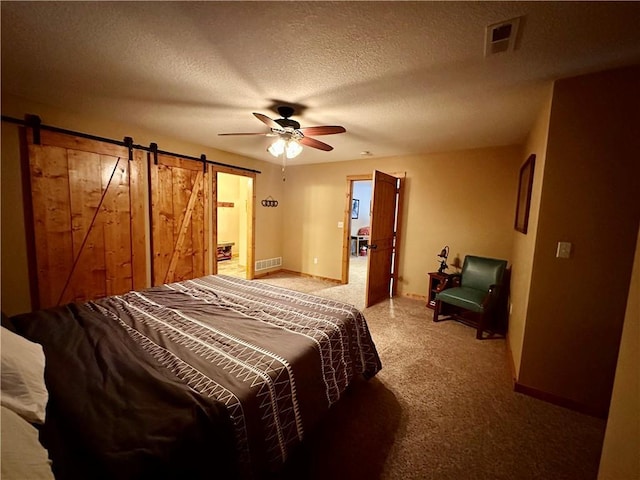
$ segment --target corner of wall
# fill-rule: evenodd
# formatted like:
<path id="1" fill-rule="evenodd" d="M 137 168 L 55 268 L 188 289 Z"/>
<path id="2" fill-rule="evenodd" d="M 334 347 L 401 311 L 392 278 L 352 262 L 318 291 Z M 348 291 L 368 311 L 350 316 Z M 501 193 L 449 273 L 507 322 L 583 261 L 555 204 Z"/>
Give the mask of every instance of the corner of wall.
<path id="1" fill-rule="evenodd" d="M 522 154 L 522 162 L 531 154 L 536 154 L 533 186 L 527 234 L 522 233 L 514 230 L 512 273 L 510 303 L 509 330 L 507 341 L 513 367 L 515 380 L 519 377 L 526 325 L 526 314 L 528 306 L 536 235 L 538 223 L 543 180 L 553 92 L 553 85 L 550 85 L 548 97 L 543 105 L 523 147 Z"/>
<path id="2" fill-rule="evenodd" d="M 579 410 L 606 417 L 610 400 L 630 280 L 640 212 L 637 196 L 640 167 L 636 159 L 640 141 L 634 128 L 640 119 L 640 100 L 635 93 L 640 73 L 638 67 L 612 70 L 559 80 L 554 85 L 539 210 L 528 295 L 518 380 L 521 385 L 577 406 Z M 557 258 L 555 252 L 559 240 L 574 244 L 569 259 Z M 616 246 L 615 267 L 601 260 L 609 255 L 612 238 Z"/>
<path id="3" fill-rule="evenodd" d="M 640 478 L 640 459 L 637 454 L 640 450 L 640 373 L 640 231 L 639 229 L 631 283 L 623 329 L 621 343 L 617 364 L 613 390 L 598 476 L 598 480 L 607 480 Z"/>

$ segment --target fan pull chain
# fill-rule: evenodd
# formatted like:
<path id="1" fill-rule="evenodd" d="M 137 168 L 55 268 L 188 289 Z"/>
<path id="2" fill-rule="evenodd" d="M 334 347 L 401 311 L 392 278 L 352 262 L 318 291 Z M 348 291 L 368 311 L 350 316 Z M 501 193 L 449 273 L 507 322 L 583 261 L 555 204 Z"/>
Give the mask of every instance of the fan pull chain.
<path id="1" fill-rule="evenodd" d="M 284 154 L 282 154 L 282 181 L 285 182 L 286 180 L 285 174 L 286 162 L 286 155 Z"/>

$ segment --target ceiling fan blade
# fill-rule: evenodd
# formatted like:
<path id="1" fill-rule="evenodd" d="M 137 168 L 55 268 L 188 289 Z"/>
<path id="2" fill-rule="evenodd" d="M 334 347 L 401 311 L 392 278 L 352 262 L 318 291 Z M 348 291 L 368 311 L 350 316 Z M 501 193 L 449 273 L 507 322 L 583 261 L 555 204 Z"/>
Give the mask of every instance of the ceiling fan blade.
<path id="1" fill-rule="evenodd" d="M 297 129 L 305 135 L 313 136 L 324 135 L 337 134 L 346 132 L 345 128 L 341 126 L 316 126 L 312 127 L 306 127 Z"/>
<path id="2" fill-rule="evenodd" d="M 254 112 L 253 115 L 268 126 L 269 128 L 276 129 L 282 129 L 282 127 L 274 120 L 263 114 Z"/>
<path id="3" fill-rule="evenodd" d="M 299 140 L 300 143 L 307 146 L 325 151 L 329 151 L 333 150 L 333 147 L 327 144 L 312 138 L 308 137 L 305 136 Z"/>
<path id="4" fill-rule="evenodd" d="M 221 133 L 217 134 L 220 136 L 224 136 L 243 135 L 257 135 L 266 136 L 271 134 L 271 132 L 265 132 L 261 133 Z"/>

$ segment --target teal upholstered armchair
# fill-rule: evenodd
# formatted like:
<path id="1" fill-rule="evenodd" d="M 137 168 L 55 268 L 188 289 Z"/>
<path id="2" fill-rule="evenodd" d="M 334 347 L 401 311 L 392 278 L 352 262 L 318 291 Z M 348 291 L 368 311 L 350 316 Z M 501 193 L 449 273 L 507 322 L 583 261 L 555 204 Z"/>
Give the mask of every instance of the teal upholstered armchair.
<path id="1" fill-rule="evenodd" d="M 466 317 L 462 315 L 453 318 L 464 321 L 468 320 L 469 314 L 476 317 L 475 325 L 477 329 L 476 338 L 483 339 L 483 331 L 489 327 L 493 327 L 496 323 L 496 318 L 503 299 L 506 294 L 506 288 L 503 284 L 508 261 L 468 255 L 464 259 L 462 271 L 458 274 L 451 275 L 441 285 L 435 297 L 434 321 L 441 321 L 439 317 L 443 312 L 444 304 L 455 306 L 467 313 Z"/>

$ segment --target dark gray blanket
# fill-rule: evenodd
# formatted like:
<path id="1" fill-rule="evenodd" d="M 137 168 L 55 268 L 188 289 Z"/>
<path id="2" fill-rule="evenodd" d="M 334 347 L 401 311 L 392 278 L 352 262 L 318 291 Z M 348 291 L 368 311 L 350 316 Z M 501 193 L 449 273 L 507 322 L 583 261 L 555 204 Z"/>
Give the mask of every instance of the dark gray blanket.
<path id="1" fill-rule="evenodd" d="M 52 454 L 54 471 L 61 478 L 97 478 L 96 473 L 104 478 L 209 478 L 260 477 L 279 469 L 296 446 L 356 377 L 371 378 L 382 367 L 362 313 L 349 305 L 260 283 L 219 276 L 210 276 L 95 301 L 12 318 L 21 333 L 44 346 L 47 362 L 46 379 L 50 394 L 47 423 L 41 436 Z"/>

